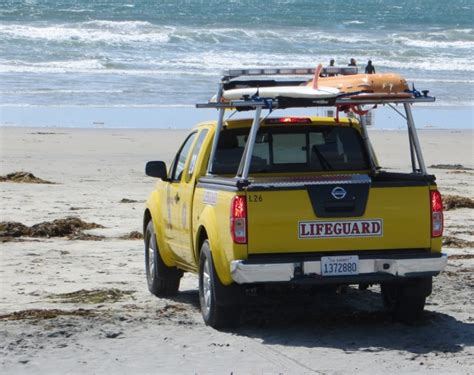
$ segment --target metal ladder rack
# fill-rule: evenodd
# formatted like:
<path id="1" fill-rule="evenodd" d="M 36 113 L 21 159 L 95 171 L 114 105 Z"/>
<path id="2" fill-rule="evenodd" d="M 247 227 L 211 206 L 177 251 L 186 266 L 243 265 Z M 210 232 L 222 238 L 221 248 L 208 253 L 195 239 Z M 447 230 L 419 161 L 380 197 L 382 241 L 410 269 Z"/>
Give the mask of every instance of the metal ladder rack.
<path id="1" fill-rule="evenodd" d="M 413 173 L 428 175 L 422 153 L 411 110 L 411 105 L 418 103 L 428 103 L 435 102 L 436 98 L 429 96 L 427 91 L 410 98 L 353 98 L 343 95 L 334 98 L 324 99 L 288 98 L 281 97 L 275 98 L 266 98 L 254 97 L 244 100 L 236 100 L 222 103 L 222 98 L 225 87 L 236 78 L 240 77 L 299 76 L 314 74 L 316 69 L 312 68 L 265 68 L 263 69 L 233 69 L 224 71 L 219 86 L 215 102 L 201 103 L 196 104 L 196 108 L 216 108 L 219 112 L 218 119 L 212 146 L 208 168 L 208 174 L 213 174 L 213 163 L 216 152 L 220 134 L 224 124 L 225 109 L 248 110 L 255 110 L 253 121 L 238 172 L 236 177 L 248 181 L 251 159 L 255 143 L 256 136 L 261 123 L 261 113 L 263 109 L 267 110 L 308 107 L 360 107 L 364 105 L 388 105 L 406 120 L 408 133 L 411 160 Z M 322 69 L 322 74 L 331 74 L 348 75 L 357 74 L 357 67 L 327 67 Z M 360 116 L 360 121 L 362 136 L 369 152 L 372 166 L 375 173 L 374 157 L 368 135 L 366 123 L 364 116 Z M 403 104 L 405 116 L 392 105 Z M 285 82 L 274 80 L 271 85 L 277 86 Z M 268 82 L 268 80 L 252 80 L 251 83 Z"/>

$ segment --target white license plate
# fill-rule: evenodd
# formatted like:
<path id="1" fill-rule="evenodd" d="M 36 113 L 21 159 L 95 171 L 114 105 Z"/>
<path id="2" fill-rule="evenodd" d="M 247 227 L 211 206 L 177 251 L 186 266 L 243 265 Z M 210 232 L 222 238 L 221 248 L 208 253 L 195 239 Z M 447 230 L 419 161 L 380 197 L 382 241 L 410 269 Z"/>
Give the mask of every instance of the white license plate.
<path id="1" fill-rule="evenodd" d="M 327 257 L 321 257 L 321 272 L 322 276 L 332 276 L 355 275 L 359 275 L 359 260 L 358 256 L 329 256 Z"/>

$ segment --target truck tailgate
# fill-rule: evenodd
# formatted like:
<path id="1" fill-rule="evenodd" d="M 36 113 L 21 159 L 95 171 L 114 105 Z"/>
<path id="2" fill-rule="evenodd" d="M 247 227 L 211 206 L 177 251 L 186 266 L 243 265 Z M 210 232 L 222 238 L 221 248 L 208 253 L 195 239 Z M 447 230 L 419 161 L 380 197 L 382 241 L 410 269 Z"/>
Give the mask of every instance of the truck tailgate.
<path id="1" fill-rule="evenodd" d="M 327 183 L 323 188 L 306 185 L 297 187 L 277 187 L 258 189 L 258 185 L 247 192 L 248 215 L 248 254 L 328 252 L 343 251 L 430 248 L 431 242 L 431 234 L 429 186 L 411 186 L 381 187 L 373 186 L 369 184 L 351 184 Z"/>

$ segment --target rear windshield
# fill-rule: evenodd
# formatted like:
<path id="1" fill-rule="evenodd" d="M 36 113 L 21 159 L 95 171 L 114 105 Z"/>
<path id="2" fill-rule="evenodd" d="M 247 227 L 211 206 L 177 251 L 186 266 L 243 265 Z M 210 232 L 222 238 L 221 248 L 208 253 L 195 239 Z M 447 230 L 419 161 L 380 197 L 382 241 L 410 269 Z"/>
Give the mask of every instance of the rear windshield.
<path id="1" fill-rule="evenodd" d="M 250 173 L 307 172 L 364 170 L 369 169 L 368 158 L 360 134 L 354 129 L 350 127 L 320 126 L 307 126 L 276 127 L 263 127 L 259 129 L 252 157 Z M 222 131 L 218 144 L 213 164 L 213 174 L 237 174 L 239 166 L 248 136 L 249 128 L 243 129 L 226 129 Z"/>

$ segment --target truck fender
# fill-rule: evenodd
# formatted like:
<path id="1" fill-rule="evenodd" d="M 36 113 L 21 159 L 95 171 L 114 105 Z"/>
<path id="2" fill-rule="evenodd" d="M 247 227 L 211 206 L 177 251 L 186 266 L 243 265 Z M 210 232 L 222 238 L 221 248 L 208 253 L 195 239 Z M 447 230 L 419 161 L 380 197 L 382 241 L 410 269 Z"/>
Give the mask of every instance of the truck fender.
<path id="1" fill-rule="evenodd" d="M 226 253 L 224 248 L 222 248 L 222 242 L 218 231 L 217 230 L 217 220 L 214 209 L 208 206 L 203 209 L 198 222 L 198 223 L 195 241 L 196 247 L 196 256 L 199 260 L 200 252 L 200 234 L 202 230 L 206 231 L 211 251 L 215 269 L 220 282 L 224 285 L 228 285 L 232 284 L 233 280 L 230 273 L 229 259 L 227 259 Z"/>
<path id="2" fill-rule="evenodd" d="M 176 265 L 173 255 L 166 242 L 165 237 L 163 231 L 163 221 L 161 217 L 161 213 L 163 212 L 161 199 L 160 201 L 159 196 L 157 189 L 151 193 L 151 194 L 146 204 L 146 209 L 151 215 L 159 249 L 162 258 L 166 266 L 171 267 L 177 266 Z M 145 227 L 147 225 L 144 223 Z"/>

